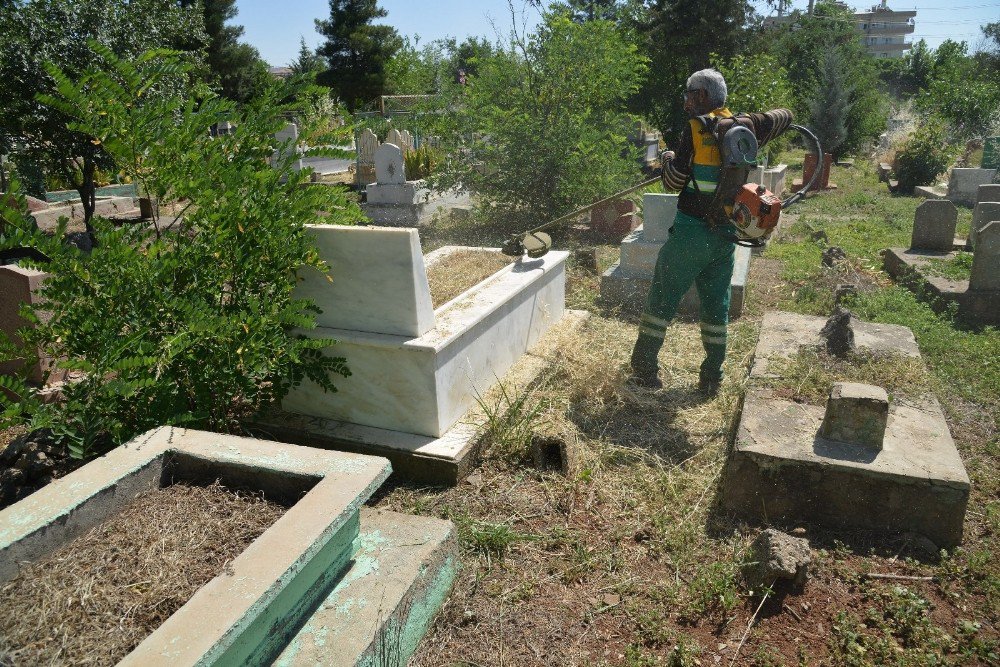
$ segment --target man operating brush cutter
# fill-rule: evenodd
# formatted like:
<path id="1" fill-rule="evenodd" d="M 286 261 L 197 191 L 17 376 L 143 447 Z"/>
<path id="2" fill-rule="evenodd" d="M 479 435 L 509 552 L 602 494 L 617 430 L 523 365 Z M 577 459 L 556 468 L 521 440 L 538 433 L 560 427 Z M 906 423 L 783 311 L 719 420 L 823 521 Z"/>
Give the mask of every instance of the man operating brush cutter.
<path id="1" fill-rule="evenodd" d="M 695 72 L 687 81 L 683 108 L 691 117 L 672 153 L 666 150 L 662 156 L 662 181 L 666 190 L 680 190 L 678 208 L 668 240 L 659 252 L 636 343 L 631 357 L 632 383 L 651 389 L 663 387 L 658 375 L 657 356 L 664 342 L 666 328 L 674 317 L 682 297 L 694 282 L 700 299 L 700 328 L 706 355 L 700 369 L 699 390 L 711 397 L 718 393 L 726 351 L 730 290 L 736 244 L 762 245 L 776 222 L 783 202 L 755 185 L 745 185 L 750 168 L 756 167 L 757 150 L 790 127 L 793 115 L 786 108 L 759 113 L 733 115 L 726 107 L 727 86 L 720 72 L 707 69 Z"/>

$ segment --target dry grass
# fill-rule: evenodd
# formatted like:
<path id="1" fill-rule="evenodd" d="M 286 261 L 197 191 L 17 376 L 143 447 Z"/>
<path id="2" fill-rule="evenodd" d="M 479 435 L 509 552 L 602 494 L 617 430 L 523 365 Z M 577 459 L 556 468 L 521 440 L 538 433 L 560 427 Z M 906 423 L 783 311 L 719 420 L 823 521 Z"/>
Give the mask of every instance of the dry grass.
<path id="1" fill-rule="evenodd" d="M 792 358 L 776 358 L 771 361 L 768 368 L 769 377 L 763 380 L 763 386 L 771 388 L 777 397 L 815 405 L 825 405 L 833 382 L 855 382 L 883 387 L 893 398 L 918 398 L 930 392 L 930 380 L 923 362 L 918 358 L 892 353 L 875 353 L 860 350 L 843 359 L 832 356 L 819 349 L 800 349 Z"/>
<path id="2" fill-rule="evenodd" d="M 19 576 L 1 588 L 0 637 L 5 641 L 6 659 L 15 665 L 63 664 L 100 665 L 117 663 L 188 600 L 199 588 L 226 569 L 226 565 L 282 515 L 286 508 L 257 496 L 231 491 L 219 485 L 200 487 L 177 484 L 141 494 L 118 515 L 54 552 L 48 559 L 23 566 Z"/>
<path id="3" fill-rule="evenodd" d="M 459 250 L 445 256 L 427 267 L 427 275 L 434 309 L 443 305 L 511 263 L 512 259 L 498 252 L 483 250 Z"/>

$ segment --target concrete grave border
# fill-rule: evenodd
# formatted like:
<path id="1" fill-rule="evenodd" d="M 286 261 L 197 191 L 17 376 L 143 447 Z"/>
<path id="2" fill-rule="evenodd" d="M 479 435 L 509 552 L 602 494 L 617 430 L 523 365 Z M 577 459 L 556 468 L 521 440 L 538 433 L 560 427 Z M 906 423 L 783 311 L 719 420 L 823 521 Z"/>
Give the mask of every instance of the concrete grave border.
<path id="1" fill-rule="evenodd" d="M 211 482 L 218 478 L 234 488 L 252 488 L 285 500 L 297 500 L 284 515 L 230 563 L 229 569 L 206 584 L 119 664 L 124 665 L 170 664 L 175 665 L 264 663 L 277 656 L 353 558 L 360 528 L 359 508 L 388 477 L 392 469 L 386 459 L 163 426 L 150 431 L 0 512 L 0 582 L 15 576 L 18 562 L 38 559 L 113 515 L 139 492 L 167 485 L 174 478 Z"/>

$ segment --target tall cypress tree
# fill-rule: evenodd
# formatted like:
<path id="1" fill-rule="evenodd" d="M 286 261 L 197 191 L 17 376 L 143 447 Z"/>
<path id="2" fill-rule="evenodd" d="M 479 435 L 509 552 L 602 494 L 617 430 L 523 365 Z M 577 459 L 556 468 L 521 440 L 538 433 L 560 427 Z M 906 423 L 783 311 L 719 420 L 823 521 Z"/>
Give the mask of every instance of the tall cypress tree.
<path id="1" fill-rule="evenodd" d="M 226 25 L 239 14 L 235 0 L 178 0 L 181 6 L 200 5 L 203 12 L 205 31 L 209 37 L 206 56 L 206 62 L 210 70 L 212 83 L 217 86 L 222 96 L 238 102 L 245 102 L 254 96 L 267 75 L 266 68 L 257 50 L 253 46 L 239 41 L 245 30 L 241 25 Z"/>
<path id="2" fill-rule="evenodd" d="M 316 20 L 317 31 L 327 39 L 316 51 L 327 59 L 328 69 L 320 74 L 318 82 L 334 89 L 340 98 L 352 111 L 360 105 L 378 98 L 384 89 L 386 63 L 402 45 L 402 41 L 395 29 L 389 26 L 371 24 L 374 19 L 385 17 L 387 12 L 377 6 L 377 0 L 330 0 L 330 18 L 326 20 Z"/>
<path id="3" fill-rule="evenodd" d="M 825 54 L 820 72 L 820 80 L 810 105 L 810 113 L 814 130 L 820 140 L 825 152 L 838 155 L 838 150 L 847 138 L 847 118 L 852 105 L 850 100 L 852 89 L 849 83 L 843 57 L 838 48 L 832 48 Z"/>

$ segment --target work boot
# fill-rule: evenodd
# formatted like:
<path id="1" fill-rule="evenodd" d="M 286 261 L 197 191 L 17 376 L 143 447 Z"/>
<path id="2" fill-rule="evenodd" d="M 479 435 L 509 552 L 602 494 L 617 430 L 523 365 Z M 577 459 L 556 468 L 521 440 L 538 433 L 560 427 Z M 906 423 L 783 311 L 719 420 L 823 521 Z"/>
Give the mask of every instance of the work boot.
<path id="1" fill-rule="evenodd" d="M 640 374 L 635 372 L 630 376 L 628 377 L 626 382 L 641 388 L 654 389 L 660 389 L 664 387 L 662 382 L 656 373 L 651 374 Z"/>
<path id="2" fill-rule="evenodd" d="M 705 396 L 709 398 L 713 398 L 718 395 L 722 381 L 721 378 L 709 378 L 705 376 L 699 376 L 698 391 Z"/>

